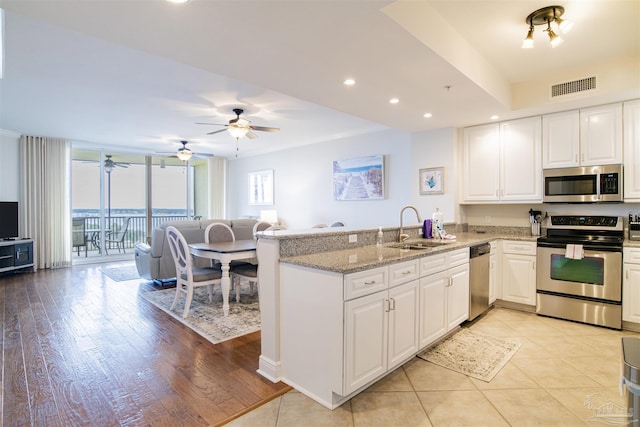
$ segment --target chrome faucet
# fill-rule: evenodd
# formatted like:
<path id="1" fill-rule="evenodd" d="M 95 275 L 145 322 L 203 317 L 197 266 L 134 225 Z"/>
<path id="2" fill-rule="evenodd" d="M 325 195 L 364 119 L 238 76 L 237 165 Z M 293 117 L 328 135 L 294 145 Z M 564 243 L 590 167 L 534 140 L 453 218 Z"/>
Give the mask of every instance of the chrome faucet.
<path id="1" fill-rule="evenodd" d="M 406 205 L 401 209 L 400 216 L 400 227 L 399 231 L 398 242 L 404 242 L 409 236 L 410 235 L 404 233 L 403 226 L 403 215 L 405 210 L 408 209 L 412 209 L 416 214 L 416 216 L 419 224 L 420 223 L 422 222 L 420 215 L 418 211 L 414 206 L 410 205 Z"/>

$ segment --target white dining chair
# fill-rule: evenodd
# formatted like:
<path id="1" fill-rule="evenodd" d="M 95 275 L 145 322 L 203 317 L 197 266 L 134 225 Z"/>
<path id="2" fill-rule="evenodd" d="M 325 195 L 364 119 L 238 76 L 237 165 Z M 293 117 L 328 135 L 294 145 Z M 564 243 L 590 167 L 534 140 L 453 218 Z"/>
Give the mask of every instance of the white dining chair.
<path id="1" fill-rule="evenodd" d="M 205 228 L 205 233 L 204 237 L 206 243 L 217 242 L 230 242 L 235 241 L 235 236 L 232 229 L 224 223 L 217 222 L 213 222 Z"/>
<path id="2" fill-rule="evenodd" d="M 257 290 L 259 296 L 259 284 L 257 275 L 259 264 L 246 263 L 244 264 L 240 264 L 232 268 L 231 274 L 233 275 L 234 286 L 236 286 L 236 301 L 239 302 L 241 281 L 244 280 L 249 282 L 251 295 L 255 293 L 254 286 Z M 285 230 L 286 228 L 280 225 L 270 225 L 265 231 Z M 256 241 L 256 248 L 259 244 L 259 238 Z"/>
<path id="3" fill-rule="evenodd" d="M 254 226 L 252 232 L 252 234 L 255 240 L 257 238 L 256 233 L 259 232 L 264 231 L 271 227 L 272 225 L 273 224 L 266 222 L 262 221 L 258 221 Z"/>
<path id="4" fill-rule="evenodd" d="M 182 293 L 186 294 L 185 304 L 182 317 L 186 318 L 189 313 L 195 287 L 205 286 L 209 286 L 209 302 L 212 302 L 213 294 L 213 286 L 221 283 L 222 274 L 220 269 L 212 267 L 197 268 L 193 268 L 191 256 L 187 241 L 181 233 L 173 226 L 166 227 L 166 235 L 169 246 L 176 268 L 176 293 L 172 304 L 170 310 L 174 309 Z"/>

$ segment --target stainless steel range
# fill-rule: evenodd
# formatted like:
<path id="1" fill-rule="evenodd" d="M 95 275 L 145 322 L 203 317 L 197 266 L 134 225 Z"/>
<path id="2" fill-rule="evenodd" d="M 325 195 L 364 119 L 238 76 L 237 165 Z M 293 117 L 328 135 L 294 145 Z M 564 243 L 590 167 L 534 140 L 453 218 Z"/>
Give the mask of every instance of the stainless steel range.
<path id="1" fill-rule="evenodd" d="M 623 217 L 609 216 L 551 216 L 546 235 L 537 239 L 537 305 L 536 310 L 538 314 L 618 329 L 622 328 L 622 249 L 624 237 Z"/>

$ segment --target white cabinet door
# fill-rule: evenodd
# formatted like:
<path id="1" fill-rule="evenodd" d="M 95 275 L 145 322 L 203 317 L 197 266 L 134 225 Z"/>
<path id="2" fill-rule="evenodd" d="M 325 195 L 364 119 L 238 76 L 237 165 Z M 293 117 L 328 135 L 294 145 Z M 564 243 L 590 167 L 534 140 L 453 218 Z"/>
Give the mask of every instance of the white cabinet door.
<path id="1" fill-rule="evenodd" d="M 625 202 L 630 201 L 640 201 L 640 100 L 630 101 L 623 104 L 624 114 L 624 167 L 623 171 L 624 175 L 624 196 Z"/>
<path id="2" fill-rule="evenodd" d="M 624 263 L 623 272 L 623 299 L 622 303 L 623 313 L 623 321 L 632 322 L 640 324 L 640 264 Z"/>
<path id="3" fill-rule="evenodd" d="M 542 133 L 543 149 L 543 168 L 549 168 L 572 167 L 579 165 L 580 147 L 580 116 L 578 110 L 570 111 L 546 115 L 542 116 L 543 135 Z"/>
<path id="4" fill-rule="evenodd" d="M 447 320 L 445 307 L 446 295 L 446 290 L 448 275 L 446 270 L 420 279 L 419 284 L 419 297 L 420 301 L 419 316 L 419 347 L 423 348 L 430 344 L 447 332 Z"/>
<path id="5" fill-rule="evenodd" d="M 580 134 L 581 160 L 581 166 L 611 164 L 622 164 L 622 104 L 619 103 L 580 110 L 581 124 Z"/>
<path id="6" fill-rule="evenodd" d="M 536 278 L 535 263 L 535 257 L 527 255 L 504 253 L 502 260 L 502 300 L 531 305 L 536 305 L 536 289 L 535 282 Z"/>
<path id="7" fill-rule="evenodd" d="M 499 201 L 499 176 L 500 172 L 499 165 L 499 128 L 497 123 L 479 126 L 464 128 L 463 153 L 463 194 L 463 200 L 467 202 Z"/>
<path id="8" fill-rule="evenodd" d="M 412 356 L 418 351 L 418 280 L 403 285 L 389 290 L 389 302 L 390 308 L 389 313 L 388 358 L 388 363 L 387 370 L 392 369 Z"/>
<path id="9" fill-rule="evenodd" d="M 383 291 L 346 302 L 345 307 L 345 383 L 345 395 L 350 393 L 381 375 L 387 371 L 388 304 L 388 291 Z"/>
<path id="10" fill-rule="evenodd" d="M 500 124 L 501 167 L 500 180 L 500 200 L 505 201 L 537 201 L 542 202 L 542 153 L 541 130 L 541 117 L 528 118 L 504 122 Z"/>
<path id="11" fill-rule="evenodd" d="M 449 285 L 446 290 L 447 312 L 447 329 L 449 330 L 468 319 L 469 309 L 469 264 L 465 264 L 448 270 L 449 280 Z"/>

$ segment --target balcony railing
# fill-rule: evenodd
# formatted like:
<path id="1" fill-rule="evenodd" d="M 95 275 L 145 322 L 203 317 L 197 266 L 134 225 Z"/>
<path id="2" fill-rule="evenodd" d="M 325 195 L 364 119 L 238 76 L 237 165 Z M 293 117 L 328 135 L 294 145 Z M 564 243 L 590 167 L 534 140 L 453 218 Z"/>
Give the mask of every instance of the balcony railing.
<path id="1" fill-rule="evenodd" d="M 147 231 L 147 220 L 146 216 L 113 216 L 109 217 L 105 217 L 106 235 L 106 239 L 113 239 L 116 233 L 120 230 L 129 222 L 123 241 L 125 249 L 133 249 L 136 243 L 146 243 Z M 100 217 L 96 216 L 84 216 L 85 226 L 85 233 L 87 237 L 89 251 L 97 251 L 99 248 L 99 240 L 101 231 L 100 224 Z M 160 215 L 152 217 L 152 230 L 167 221 L 180 220 L 188 219 L 186 215 Z M 115 243 L 111 242 L 106 242 L 106 248 L 108 253 L 117 253 L 118 250 Z"/>

